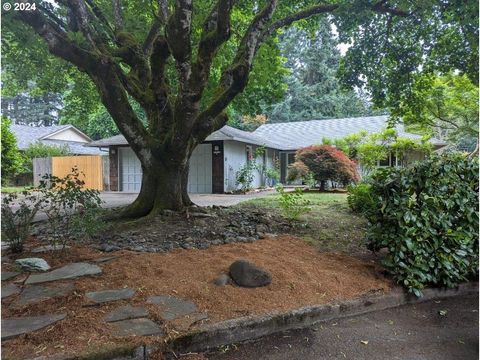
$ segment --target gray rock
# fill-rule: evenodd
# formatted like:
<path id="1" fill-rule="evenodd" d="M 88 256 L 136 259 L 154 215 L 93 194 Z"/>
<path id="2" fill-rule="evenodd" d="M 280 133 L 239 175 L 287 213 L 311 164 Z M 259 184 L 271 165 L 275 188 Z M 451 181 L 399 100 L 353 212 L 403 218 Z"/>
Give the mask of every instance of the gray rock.
<path id="1" fill-rule="evenodd" d="M 18 318 L 2 319 L 1 326 L 1 340 L 6 340 L 18 336 L 22 334 L 29 333 L 41 329 L 61 320 L 63 320 L 66 316 L 65 312 L 61 314 L 47 315 L 26 317 Z"/>
<path id="2" fill-rule="evenodd" d="M 73 263 L 65 266 L 61 268 L 46 273 L 40 274 L 33 274 L 26 280 L 25 284 L 34 284 L 66 279 L 76 278 L 81 276 L 94 275 L 102 273 L 101 268 L 96 265 L 91 264 L 87 263 Z"/>
<path id="3" fill-rule="evenodd" d="M 20 274 L 19 272 L 2 272 L 1 275 L 1 281 L 9 280 L 10 279 Z"/>
<path id="4" fill-rule="evenodd" d="M 16 285 L 12 284 L 8 284 L 6 285 L 1 287 L 1 297 L 2 299 L 8 297 L 12 295 L 17 294 L 20 292 L 20 288 Z"/>
<path id="5" fill-rule="evenodd" d="M 118 321 L 132 319 L 145 317 L 149 316 L 147 310 L 143 307 L 134 307 L 130 305 L 125 305 L 127 306 L 122 306 L 112 311 L 105 316 L 105 322 L 116 322 Z"/>
<path id="6" fill-rule="evenodd" d="M 214 284 L 218 286 L 224 286 L 230 283 L 230 278 L 227 274 L 223 274 L 214 280 Z"/>
<path id="7" fill-rule="evenodd" d="M 22 268 L 22 270 L 29 271 L 46 271 L 50 269 L 49 265 L 44 259 L 40 258 L 25 258 L 21 259 L 18 259 L 14 262 Z"/>
<path id="8" fill-rule="evenodd" d="M 126 289 L 110 290 L 105 290 L 94 292 L 86 293 L 86 297 L 91 301 L 98 303 L 103 303 L 113 301 L 128 299 L 132 298 L 135 294 L 135 290 L 127 288 Z"/>
<path id="9" fill-rule="evenodd" d="M 7 242 L 2 241 L 0 242 L 1 250 L 8 250 L 9 248 L 9 243 Z"/>
<path id="10" fill-rule="evenodd" d="M 196 306 L 192 301 L 182 299 L 169 295 L 159 295 L 157 296 L 150 296 L 147 300 L 147 302 L 152 303 L 158 305 L 160 311 L 160 315 L 162 319 L 167 321 L 176 319 L 182 316 L 194 313 L 198 310 Z"/>
<path id="11" fill-rule="evenodd" d="M 113 323 L 114 331 L 114 336 L 139 336 L 164 335 L 162 328 L 157 324 L 150 320 L 145 318 L 140 318 L 136 319 L 118 321 Z"/>
<path id="12" fill-rule="evenodd" d="M 61 250 L 70 248 L 70 246 L 66 245 L 64 248 L 63 245 L 46 245 L 44 246 L 37 247 L 31 250 L 32 253 L 40 253 L 54 251 L 59 251 Z"/>
<path id="13" fill-rule="evenodd" d="M 23 306 L 32 303 L 34 303 L 49 299 L 54 297 L 65 296 L 72 292 L 75 288 L 73 284 L 62 284 L 55 287 L 48 287 L 39 285 L 35 285 L 30 287 L 26 287 L 23 291 L 14 305 L 17 306 Z"/>
<path id="14" fill-rule="evenodd" d="M 247 261 L 242 260 L 238 260 L 233 263 L 230 267 L 230 275 L 234 282 L 240 286 L 245 287 L 259 287 L 269 285 L 271 282 L 272 278 L 270 273 L 264 270 L 259 268 L 254 264 Z"/>
<path id="15" fill-rule="evenodd" d="M 116 256 L 111 256 L 107 257 L 102 257 L 91 260 L 93 262 L 98 263 L 102 263 L 107 262 L 113 260 L 117 258 Z"/>
<path id="16" fill-rule="evenodd" d="M 100 250 L 104 252 L 111 252 L 116 251 L 122 249 L 118 246 L 106 244 L 102 244 Z"/>

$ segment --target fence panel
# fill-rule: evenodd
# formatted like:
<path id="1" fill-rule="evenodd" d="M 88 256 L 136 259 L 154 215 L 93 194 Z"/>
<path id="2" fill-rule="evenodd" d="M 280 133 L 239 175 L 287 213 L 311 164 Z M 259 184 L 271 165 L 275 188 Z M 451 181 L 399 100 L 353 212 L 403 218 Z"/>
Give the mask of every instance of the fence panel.
<path id="1" fill-rule="evenodd" d="M 48 157 L 49 158 L 34 158 L 33 161 L 33 179 L 34 185 L 35 187 L 39 186 L 40 182 L 42 179 L 42 177 L 48 174 L 49 176 L 52 172 L 52 158 Z"/>
<path id="2" fill-rule="evenodd" d="M 80 177 L 85 183 L 85 188 L 103 191 L 102 156 L 63 156 L 61 157 L 52 157 L 52 175 L 59 177 L 63 177 L 72 172 L 72 168 L 76 166 L 80 172 L 85 175 Z"/>

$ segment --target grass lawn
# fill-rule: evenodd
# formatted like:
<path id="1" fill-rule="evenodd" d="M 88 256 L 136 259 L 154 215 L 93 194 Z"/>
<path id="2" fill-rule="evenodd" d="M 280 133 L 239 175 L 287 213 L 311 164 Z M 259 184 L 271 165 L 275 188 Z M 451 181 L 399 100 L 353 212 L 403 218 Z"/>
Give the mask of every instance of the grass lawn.
<path id="1" fill-rule="evenodd" d="M 4 193 L 13 193 L 25 191 L 25 190 L 29 188 L 27 187 L 19 186 L 21 187 L 1 187 L 1 192 Z"/>
<path id="2" fill-rule="evenodd" d="M 347 194 L 341 193 L 319 193 L 309 192 L 304 194 L 304 198 L 310 201 L 310 212 L 301 216 L 299 220 L 293 223 L 296 225 L 292 228 L 291 233 L 300 237 L 312 244 L 322 251 L 339 251 L 345 253 L 358 255 L 367 253 L 365 246 L 366 219 L 350 211 L 347 204 Z M 280 195 L 272 195 L 267 197 L 255 199 L 242 203 L 236 206 L 247 208 L 252 207 L 274 212 L 281 213 L 278 200 Z"/>

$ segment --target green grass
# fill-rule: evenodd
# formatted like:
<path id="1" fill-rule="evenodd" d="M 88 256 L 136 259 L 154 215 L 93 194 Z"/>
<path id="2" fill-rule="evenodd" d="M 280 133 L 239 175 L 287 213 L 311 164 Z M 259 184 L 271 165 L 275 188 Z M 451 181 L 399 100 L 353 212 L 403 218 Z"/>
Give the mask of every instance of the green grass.
<path id="1" fill-rule="evenodd" d="M 310 192 L 304 194 L 304 198 L 310 202 L 311 211 L 301 216 L 299 220 L 294 222 L 295 226 L 291 229 L 291 234 L 301 237 L 322 251 L 337 251 L 352 254 L 360 254 L 366 252 L 365 243 L 366 219 L 361 216 L 350 211 L 347 204 L 347 195 L 343 193 L 316 193 Z M 278 200 L 280 195 L 272 195 L 262 198 L 253 199 L 237 205 L 246 209 L 252 207 L 282 215 Z"/>
<path id="2" fill-rule="evenodd" d="M 26 190 L 30 187 L 10 187 L 6 186 L 8 187 L 1 187 L 1 192 L 4 193 L 12 193 L 21 192 Z"/>

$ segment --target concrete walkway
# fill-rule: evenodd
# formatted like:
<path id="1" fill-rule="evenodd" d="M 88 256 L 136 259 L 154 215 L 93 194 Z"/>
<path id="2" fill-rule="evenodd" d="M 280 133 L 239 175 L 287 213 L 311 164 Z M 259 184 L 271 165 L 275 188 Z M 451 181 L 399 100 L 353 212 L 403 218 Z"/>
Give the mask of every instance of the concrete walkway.
<path id="1" fill-rule="evenodd" d="M 215 360 L 248 360 L 252 359 L 275 360 L 308 360 L 333 359 L 382 360 L 387 359 L 414 360 L 475 360 L 479 358 L 478 315 L 478 295 L 452 298 L 404 306 L 317 325 L 307 329 L 293 331 L 266 337 L 255 342 L 229 347 L 229 351 L 206 355 L 204 359 Z"/>

